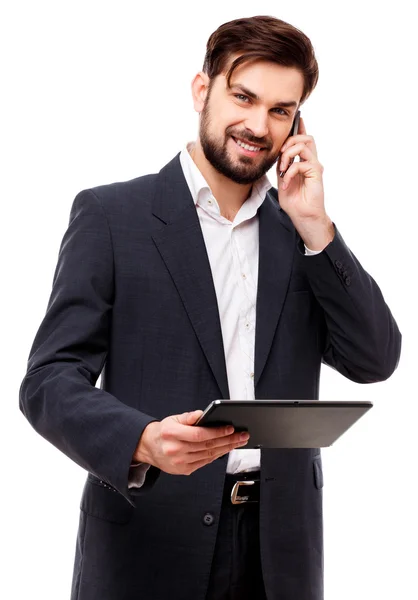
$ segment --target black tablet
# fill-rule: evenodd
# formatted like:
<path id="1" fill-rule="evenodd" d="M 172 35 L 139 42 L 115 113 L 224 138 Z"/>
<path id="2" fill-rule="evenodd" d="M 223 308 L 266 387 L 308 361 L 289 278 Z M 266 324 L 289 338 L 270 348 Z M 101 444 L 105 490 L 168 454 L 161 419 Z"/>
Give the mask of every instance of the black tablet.
<path id="1" fill-rule="evenodd" d="M 320 448 L 330 446 L 374 405 L 368 401 L 277 400 L 257 400 L 251 401 L 229 400 L 214 400 L 206 409 L 195 425 L 211 427 L 230 424 L 234 426 L 235 431 L 249 431 L 250 439 L 244 449 L 259 448 Z"/>

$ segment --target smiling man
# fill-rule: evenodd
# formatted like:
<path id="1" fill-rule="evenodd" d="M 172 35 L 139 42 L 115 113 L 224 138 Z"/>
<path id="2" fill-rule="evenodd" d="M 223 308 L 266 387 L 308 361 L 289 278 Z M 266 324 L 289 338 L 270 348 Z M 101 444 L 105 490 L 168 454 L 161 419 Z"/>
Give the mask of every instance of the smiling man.
<path id="1" fill-rule="evenodd" d="M 274 164 L 279 156 L 282 143 L 286 138 L 300 101 L 303 91 L 303 77 L 299 70 L 272 63 L 259 62 L 255 64 L 238 67 L 233 77 L 234 81 L 229 84 L 224 74 L 220 75 L 213 82 L 204 72 L 198 73 L 193 82 L 193 88 L 196 110 L 201 113 L 199 138 L 197 144 L 197 149 L 204 154 L 207 160 L 215 170 L 216 177 L 220 174 L 236 183 L 241 184 L 241 193 L 245 196 L 254 181 L 266 173 Z M 278 93 L 293 100 L 276 101 Z M 235 55 L 228 59 L 230 63 L 240 56 Z M 262 98 L 253 91 L 261 89 Z M 242 81 L 246 82 L 249 87 L 243 85 Z M 198 155 L 194 154 L 195 163 Z"/>
<path id="2" fill-rule="evenodd" d="M 319 70 L 310 41 L 301 31 L 276 18 L 258 16 L 224 23 L 210 36 L 202 71 L 192 81 L 193 106 L 199 114 L 199 135 L 156 174 L 85 190 L 76 196 L 61 248 L 48 308 L 31 349 L 27 372 L 20 389 L 21 409 L 37 431 L 88 472 L 82 499 L 72 587 L 72 600 L 135 600 L 142 598 L 181 600 L 323 600 L 322 467 L 319 449 L 245 449 L 249 437 L 226 427 L 208 429 L 193 425 L 213 399 L 318 399 L 321 362 L 327 364 L 357 383 L 373 383 L 390 377 L 400 357 L 401 335 L 379 288 L 347 246 L 325 209 L 322 171 L 313 137 L 307 134 L 302 118 L 298 134 L 289 137 L 295 116 L 316 85 Z M 266 174 L 276 162 L 275 178 L 271 184 Z M 102 372 L 101 388 L 94 387 Z"/>

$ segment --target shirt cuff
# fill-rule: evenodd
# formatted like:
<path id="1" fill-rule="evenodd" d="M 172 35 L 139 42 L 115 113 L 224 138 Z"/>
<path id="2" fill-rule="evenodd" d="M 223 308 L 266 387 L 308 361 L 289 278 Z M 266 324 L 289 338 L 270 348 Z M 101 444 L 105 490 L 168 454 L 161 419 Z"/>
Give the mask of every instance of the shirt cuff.
<path id="1" fill-rule="evenodd" d="M 146 474 L 151 465 L 144 463 L 138 463 L 136 464 L 131 464 L 129 471 L 128 480 L 128 488 L 138 488 L 142 487 L 145 481 Z"/>
<path id="2" fill-rule="evenodd" d="M 311 250 L 305 245 L 304 244 L 305 250 L 305 255 L 308 256 L 312 256 L 318 254 L 322 252 L 322 250 L 318 251 Z"/>

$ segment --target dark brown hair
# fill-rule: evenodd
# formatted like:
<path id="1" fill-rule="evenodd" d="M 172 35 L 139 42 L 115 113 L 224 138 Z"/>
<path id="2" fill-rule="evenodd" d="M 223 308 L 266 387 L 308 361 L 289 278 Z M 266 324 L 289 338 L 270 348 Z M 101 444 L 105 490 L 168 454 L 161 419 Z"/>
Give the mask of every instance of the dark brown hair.
<path id="1" fill-rule="evenodd" d="M 286 22 L 270 16 L 255 16 L 250 18 L 242 18 L 227 22 L 221 25 L 208 39 L 203 67 L 203 71 L 208 75 L 211 81 L 219 74 L 224 73 L 233 54 L 241 54 L 230 65 L 226 74 L 227 85 L 230 86 L 231 77 L 234 71 L 239 65 L 263 60 L 298 69 L 304 78 L 304 86 L 300 104 L 304 102 L 316 86 L 318 79 L 318 66 L 315 56 L 313 47 L 308 37 L 298 29 Z"/>

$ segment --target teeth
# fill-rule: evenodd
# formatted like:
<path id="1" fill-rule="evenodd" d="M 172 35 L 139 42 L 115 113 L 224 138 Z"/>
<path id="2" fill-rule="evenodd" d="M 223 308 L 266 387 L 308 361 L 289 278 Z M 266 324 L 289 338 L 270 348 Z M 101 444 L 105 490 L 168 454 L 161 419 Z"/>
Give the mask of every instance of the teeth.
<path id="1" fill-rule="evenodd" d="M 235 140 L 238 145 L 248 150 L 253 151 L 260 151 L 260 148 L 258 147 L 251 146 L 240 141 L 240 140 L 237 139 Z"/>

